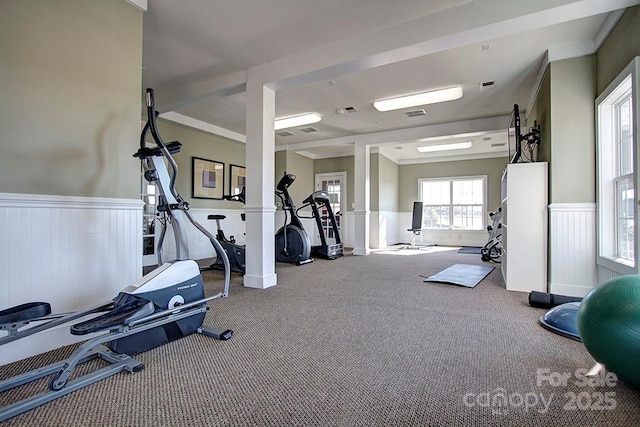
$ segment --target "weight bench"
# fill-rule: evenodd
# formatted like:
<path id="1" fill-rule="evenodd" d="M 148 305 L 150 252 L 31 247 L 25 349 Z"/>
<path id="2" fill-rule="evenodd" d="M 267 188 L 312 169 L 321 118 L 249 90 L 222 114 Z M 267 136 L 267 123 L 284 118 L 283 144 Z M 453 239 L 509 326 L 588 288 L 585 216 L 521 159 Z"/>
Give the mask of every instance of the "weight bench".
<path id="1" fill-rule="evenodd" d="M 423 203 L 416 200 L 413 204 L 412 219 L 411 228 L 406 230 L 412 232 L 412 236 L 411 245 L 407 245 L 402 247 L 401 249 L 420 249 L 421 247 L 434 246 L 432 245 L 427 245 L 423 244 L 419 245 L 416 242 L 416 237 L 422 235 L 422 225 L 423 207 Z"/>

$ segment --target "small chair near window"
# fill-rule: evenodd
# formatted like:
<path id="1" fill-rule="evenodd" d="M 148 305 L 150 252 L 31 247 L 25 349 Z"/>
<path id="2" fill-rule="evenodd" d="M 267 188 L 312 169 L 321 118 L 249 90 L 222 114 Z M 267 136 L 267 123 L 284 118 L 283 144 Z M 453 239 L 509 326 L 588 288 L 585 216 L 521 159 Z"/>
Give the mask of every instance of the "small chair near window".
<path id="1" fill-rule="evenodd" d="M 422 224 L 423 206 L 422 202 L 415 201 L 413 204 L 413 208 L 411 228 L 406 230 L 412 232 L 412 241 L 410 246 L 404 247 L 407 249 L 416 249 L 420 247 L 416 243 L 416 237 L 421 235 L 422 231 Z"/>

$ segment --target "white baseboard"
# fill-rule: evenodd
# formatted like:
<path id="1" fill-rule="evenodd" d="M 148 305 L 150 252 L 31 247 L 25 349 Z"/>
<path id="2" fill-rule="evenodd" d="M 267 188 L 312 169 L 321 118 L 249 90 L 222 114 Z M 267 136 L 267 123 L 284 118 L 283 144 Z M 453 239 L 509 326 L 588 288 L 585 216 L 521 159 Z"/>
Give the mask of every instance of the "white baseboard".
<path id="1" fill-rule="evenodd" d="M 560 295 L 578 297 L 584 297 L 594 287 L 588 286 L 582 286 L 566 284 L 557 284 L 548 283 L 549 293 Z"/>

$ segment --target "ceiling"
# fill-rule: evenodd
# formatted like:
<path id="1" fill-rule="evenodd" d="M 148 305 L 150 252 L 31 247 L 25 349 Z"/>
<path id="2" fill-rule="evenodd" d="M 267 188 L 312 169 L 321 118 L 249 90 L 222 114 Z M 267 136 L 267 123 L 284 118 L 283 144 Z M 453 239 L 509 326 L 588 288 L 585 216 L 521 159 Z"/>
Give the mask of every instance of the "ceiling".
<path id="1" fill-rule="evenodd" d="M 405 0 L 392 2 L 384 0 L 183 0 L 149 0 L 144 19 L 143 56 L 143 86 L 155 88 L 158 108 L 165 118 L 244 142 L 247 68 L 259 67 L 267 84 L 276 90 L 276 118 L 317 111 L 323 120 L 307 127 L 286 129 L 288 136 L 276 135 L 276 150 L 288 149 L 315 159 L 353 154 L 353 140 L 364 135 L 377 150 L 400 164 L 507 155 L 506 129 L 512 105 L 517 102 L 525 117 L 546 62 L 593 53 L 621 14 L 623 8 L 639 2 L 631 0 L 540 0 L 535 2 L 518 0 Z M 381 113 L 372 107 L 375 100 L 457 85 L 462 86 L 465 95 L 458 100 Z M 419 154 L 416 146 L 472 140 L 472 149 Z M 422 109 L 427 114 L 408 118 L 406 111 Z M 481 86 L 493 82 L 486 90 Z"/>

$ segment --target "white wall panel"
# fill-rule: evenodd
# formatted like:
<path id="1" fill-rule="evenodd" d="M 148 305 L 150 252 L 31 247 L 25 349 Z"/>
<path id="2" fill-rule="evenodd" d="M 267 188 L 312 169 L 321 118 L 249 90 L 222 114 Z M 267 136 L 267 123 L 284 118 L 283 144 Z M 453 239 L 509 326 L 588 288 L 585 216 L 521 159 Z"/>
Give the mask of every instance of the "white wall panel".
<path id="1" fill-rule="evenodd" d="M 599 284 L 612 279 L 623 276 L 623 275 L 619 273 L 600 265 L 598 265 L 597 268 L 597 279 Z"/>
<path id="2" fill-rule="evenodd" d="M 0 193 L 0 310 L 27 302 L 42 301 L 50 303 L 54 314 L 82 310 L 102 302 L 109 302 L 122 289 L 139 278 L 142 272 L 142 202 L 138 200 Z M 0 365 L 77 341 L 72 335 L 57 330 L 43 333 L 3 346 Z"/>
<path id="3" fill-rule="evenodd" d="M 488 232 L 485 230 L 467 231 L 428 229 L 424 229 L 420 236 L 416 236 L 416 244 L 433 244 L 445 246 L 484 246 L 488 239 Z M 412 220 L 412 212 L 399 212 L 396 217 L 397 224 L 396 229 L 398 233 L 395 242 L 389 244 L 400 243 L 408 243 L 412 241 L 412 232 L 407 230 L 411 228 Z"/>
<path id="4" fill-rule="evenodd" d="M 384 211 L 372 211 L 370 215 L 370 244 L 372 249 L 386 248 L 387 247 L 399 243 L 399 229 L 401 229 L 398 218 L 400 214 L 398 212 Z"/>
<path id="5" fill-rule="evenodd" d="M 597 284 L 596 253 L 596 205 L 591 203 L 554 203 L 549 206 L 549 235 L 550 253 L 548 277 L 549 292 L 562 295 L 583 296 Z"/>

